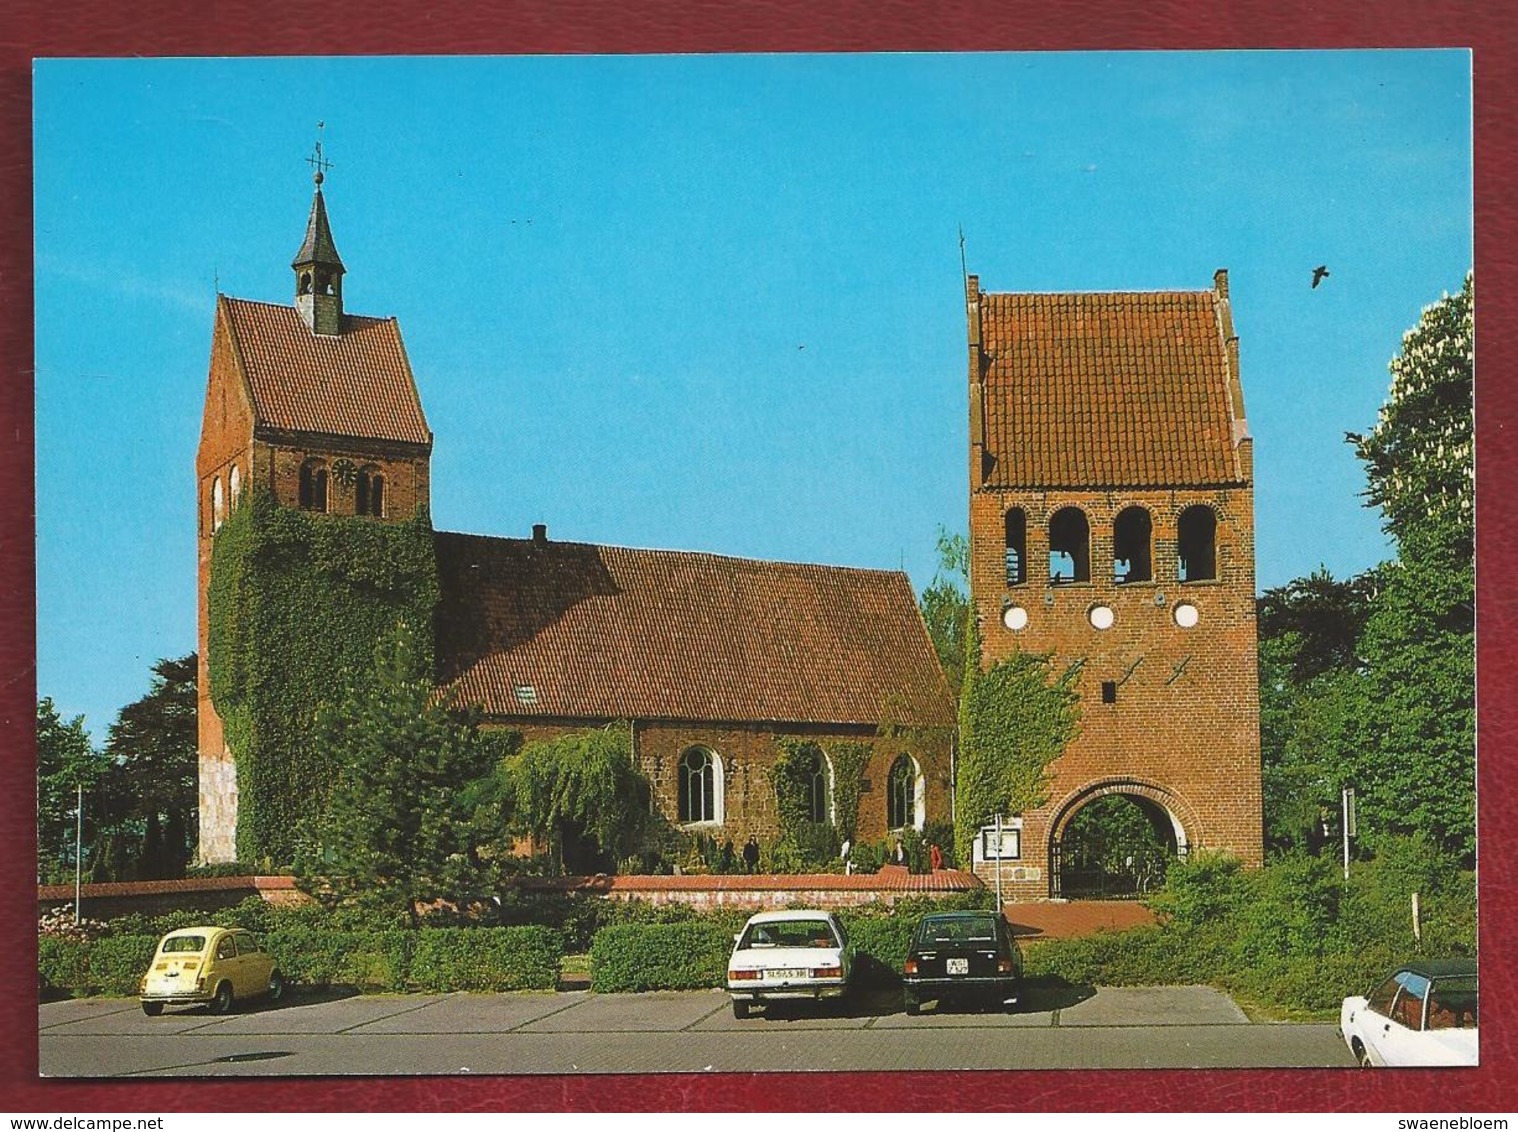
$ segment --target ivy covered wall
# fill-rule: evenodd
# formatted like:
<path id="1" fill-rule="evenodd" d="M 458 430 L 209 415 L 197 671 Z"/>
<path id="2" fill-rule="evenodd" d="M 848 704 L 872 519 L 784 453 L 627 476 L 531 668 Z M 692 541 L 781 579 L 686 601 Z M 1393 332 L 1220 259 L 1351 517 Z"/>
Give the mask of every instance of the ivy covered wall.
<path id="1" fill-rule="evenodd" d="M 224 723 L 227 743 L 235 761 L 238 787 L 237 859 L 289 866 L 308 845 L 334 776 L 330 758 L 309 741 L 317 706 L 340 689 L 342 672 L 371 664 L 377 643 L 401 621 L 415 627 L 422 641 L 416 663 L 429 676 L 433 666 L 433 617 L 439 594 L 432 528 L 425 510 L 403 523 L 305 512 L 277 507 L 266 493 L 259 492 L 229 517 L 215 536 L 208 594 L 209 620 L 208 658 L 212 700 Z"/>

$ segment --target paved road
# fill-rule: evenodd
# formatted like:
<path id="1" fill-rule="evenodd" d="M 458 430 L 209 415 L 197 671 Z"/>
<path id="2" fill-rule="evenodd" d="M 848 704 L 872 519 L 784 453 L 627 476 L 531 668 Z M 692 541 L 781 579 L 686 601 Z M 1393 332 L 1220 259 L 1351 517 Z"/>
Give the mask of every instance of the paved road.
<path id="1" fill-rule="evenodd" d="M 367 1074 L 622 1073 L 844 1070 L 1252 1067 L 1350 1067 L 1353 1063 L 1333 1025 L 1251 1024 L 1231 999 L 1201 987 L 1100 989 L 1034 987 L 1014 1013 L 939 1010 L 906 1017 L 897 994 L 866 995 L 839 1008 L 794 1007 L 737 1021 L 721 991 L 596 995 L 589 992 L 328 997 L 296 996 L 276 1007 L 248 1006 L 225 1018 L 188 1008 L 147 1019 L 132 1000 L 93 999 L 43 1004 L 39 1009 L 40 1072 L 46 1076 L 96 1077 Z"/>

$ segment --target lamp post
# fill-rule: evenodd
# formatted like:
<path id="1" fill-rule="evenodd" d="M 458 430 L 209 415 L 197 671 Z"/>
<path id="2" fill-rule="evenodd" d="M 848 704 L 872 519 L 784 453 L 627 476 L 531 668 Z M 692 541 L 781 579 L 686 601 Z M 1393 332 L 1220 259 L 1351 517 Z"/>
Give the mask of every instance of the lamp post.
<path id="1" fill-rule="evenodd" d="M 74 910 L 74 917 L 76 925 L 80 924 L 81 916 L 80 904 L 82 889 L 82 783 L 76 783 L 76 876 Z"/>

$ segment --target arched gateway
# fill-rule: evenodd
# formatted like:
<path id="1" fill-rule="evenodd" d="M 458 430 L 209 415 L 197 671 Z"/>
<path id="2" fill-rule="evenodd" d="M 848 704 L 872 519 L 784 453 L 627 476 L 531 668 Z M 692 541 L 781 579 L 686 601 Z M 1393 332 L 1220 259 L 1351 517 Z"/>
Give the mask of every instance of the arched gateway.
<path id="1" fill-rule="evenodd" d="M 1049 895 L 1058 898 L 1141 896 L 1160 884 L 1170 861 L 1186 857 L 1200 823 L 1191 805 L 1173 791 L 1153 783 L 1121 777 L 1097 781 L 1071 792 L 1054 805 L 1049 841 Z M 1083 830 L 1080 819 L 1092 815 L 1109 803 L 1127 803 L 1138 820 L 1110 820 Z"/>
<path id="2" fill-rule="evenodd" d="M 967 277 L 970 430 L 970 587 L 986 667 L 1019 652 L 1050 654 L 1057 671 L 1077 668 L 1080 717 L 1077 733 L 1051 767 L 1046 804 L 1013 817 L 1011 837 L 979 839 L 974 859 L 985 877 L 994 870 L 1011 900 L 1069 896 L 1077 874 L 1128 875 L 1141 887 L 1140 854 L 1107 845 L 1124 826 L 1166 860 L 1202 847 L 1227 851 L 1254 867 L 1263 855 L 1253 526 L 1253 465 L 1226 274 L 1217 272 L 1212 290 L 1041 294 L 982 293 L 977 276 Z M 1075 841 L 1081 841 L 1082 869 L 1071 860 Z"/>

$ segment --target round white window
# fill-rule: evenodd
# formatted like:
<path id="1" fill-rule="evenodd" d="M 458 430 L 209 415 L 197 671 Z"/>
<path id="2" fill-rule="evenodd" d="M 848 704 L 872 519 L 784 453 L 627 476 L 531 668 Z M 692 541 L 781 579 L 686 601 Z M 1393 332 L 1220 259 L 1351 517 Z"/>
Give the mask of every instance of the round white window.
<path id="1" fill-rule="evenodd" d="M 1175 606 L 1173 613 L 1174 619 L 1177 625 L 1183 628 L 1191 628 L 1197 625 L 1199 620 L 1199 613 L 1196 607 L 1188 603 L 1182 603 Z"/>
<path id="2" fill-rule="evenodd" d="M 1098 630 L 1104 630 L 1109 628 L 1113 625 L 1115 618 L 1114 612 L 1110 607 L 1103 605 L 1096 605 L 1091 608 L 1088 615 L 1091 625 Z"/>
<path id="3" fill-rule="evenodd" d="M 1006 608 L 1003 614 L 1003 622 L 1007 629 L 1014 631 L 1020 631 L 1028 626 L 1029 618 L 1027 610 L 1022 607 L 1014 605 Z"/>

